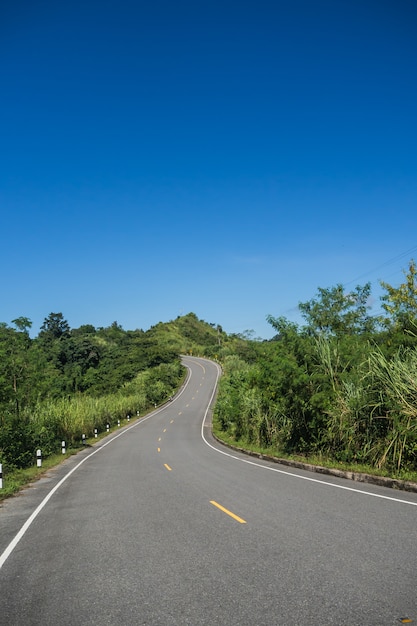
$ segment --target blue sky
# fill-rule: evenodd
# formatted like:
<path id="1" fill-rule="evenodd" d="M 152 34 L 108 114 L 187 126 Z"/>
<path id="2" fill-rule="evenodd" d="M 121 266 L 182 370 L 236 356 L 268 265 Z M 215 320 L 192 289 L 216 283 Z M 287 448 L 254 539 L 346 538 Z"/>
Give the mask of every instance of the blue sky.
<path id="1" fill-rule="evenodd" d="M 411 258 L 417 258 L 417 6 L 414 0 L 332 0 L 171 2 L 14 0 L 0 6 L 0 245 L 1 289 L 0 322 L 26 315 L 33 323 L 34 336 L 49 312 L 62 312 L 72 328 L 88 323 L 100 327 L 116 321 L 126 329 L 147 328 L 189 312 L 232 333 L 253 330 L 256 337 L 269 338 L 275 334 L 265 317 L 269 314 L 300 322 L 297 305 L 316 296 L 318 287 L 372 283 L 375 313 L 379 311 L 380 280 L 399 285 Z"/>

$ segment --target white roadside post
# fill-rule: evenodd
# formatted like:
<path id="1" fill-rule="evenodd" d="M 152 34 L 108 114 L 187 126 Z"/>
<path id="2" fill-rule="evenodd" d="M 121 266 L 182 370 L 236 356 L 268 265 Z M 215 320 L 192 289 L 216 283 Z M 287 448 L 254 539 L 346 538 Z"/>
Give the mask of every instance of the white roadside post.
<path id="1" fill-rule="evenodd" d="M 86 437 L 86 435 L 84 434 L 82 434 L 82 444 L 85 445 Z"/>
<path id="2" fill-rule="evenodd" d="M 97 438 L 98 434 L 97 433 L 97 428 L 95 428 L 94 431 L 95 438 Z"/>
<path id="3" fill-rule="evenodd" d="M 37 458 L 37 466 L 39 469 L 42 465 L 42 454 L 40 449 L 38 449 L 36 454 Z"/>
<path id="4" fill-rule="evenodd" d="M 4 488 L 3 487 L 3 478 L 2 467 L 2 463 L 0 463 L 0 489 Z"/>
<path id="5" fill-rule="evenodd" d="M 65 441 L 62 441 L 61 445 L 62 447 L 62 454 L 65 454 L 66 452 L 66 446 Z"/>
<path id="6" fill-rule="evenodd" d="M 110 428 L 110 426 L 108 422 L 106 428 L 107 428 L 107 432 L 109 432 Z"/>
<path id="7" fill-rule="evenodd" d="M 118 419 L 118 427 L 120 427 L 120 419 Z"/>

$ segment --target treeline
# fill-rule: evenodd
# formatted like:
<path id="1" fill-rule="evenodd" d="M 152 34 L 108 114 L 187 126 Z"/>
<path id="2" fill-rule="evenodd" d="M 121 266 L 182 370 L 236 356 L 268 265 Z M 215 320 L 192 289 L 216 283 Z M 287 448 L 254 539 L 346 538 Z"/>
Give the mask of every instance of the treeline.
<path id="1" fill-rule="evenodd" d="M 60 450 L 61 440 L 77 444 L 83 434 L 92 435 L 94 427 L 100 429 L 165 400 L 177 389 L 185 374 L 178 355 L 188 353 L 220 360 L 224 371 L 215 410 L 215 427 L 241 446 L 261 448 L 277 455 L 304 455 L 334 462 L 373 467 L 396 476 L 417 475 L 417 272 L 415 262 L 411 261 L 402 284 L 398 288 L 382 282 L 381 315 L 371 315 L 371 285 L 358 286 L 348 293 L 341 285 L 328 289 L 319 288 L 315 298 L 298 306 L 306 324 L 297 325 L 284 318 L 267 318 L 277 335 L 269 341 L 254 340 L 252 331 L 229 335 L 217 324 L 207 323 L 191 313 L 166 323 L 160 322 L 145 332 L 141 330 L 126 331 L 116 322 L 103 329 L 87 324 L 72 330 L 61 313 L 52 313 L 45 319 L 37 337 L 30 338 L 31 321 L 24 316 L 0 325 L 0 461 L 10 468 L 30 465 L 39 446 L 47 453 Z"/>
<path id="2" fill-rule="evenodd" d="M 37 337 L 30 338 L 31 321 L 23 316 L 12 321 L 13 327 L 5 323 L 0 323 L 0 460 L 8 469 L 25 467 L 33 462 L 36 449 L 40 447 L 45 455 L 58 450 L 63 439 L 69 445 L 80 442 L 82 434 L 92 435 L 94 428 L 103 429 L 107 423 L 112 424 L 167 399 L 177 388 L 184 374 L 180 361 L 178 347 L 161 340 L 155 329 L 145 332 L 141 330 L 126 331 L 116 322 L 105 328 L 97 328 L 88 324 L 72 330 L 62 313 L 52 313 L 45 319 Z"/>
<path id="3" fill-rule="evenodd" d="M 274 454 L 311 455 L 338 462 L 371 466 L 398 476 L 417 471 L 417 296 L 416 264 L 411 261 L 403 283 L 397 288 L 382 282 L 381 316 L 370 316 L 371 287 L 369 283 L 348 293 L 340 284 L 330 289 L 319 289 L 316 299 L 298 305 L 306 325 L 300 326 L 282 318 L 269 317 L 268 321 L 277 332 L 275 338 L 268 342 L 243 342 L 232 354 L 226 346 L 220 350 L 224 371 L 215 412 L 216 427 L 241 444 L 270 450 Z"/>

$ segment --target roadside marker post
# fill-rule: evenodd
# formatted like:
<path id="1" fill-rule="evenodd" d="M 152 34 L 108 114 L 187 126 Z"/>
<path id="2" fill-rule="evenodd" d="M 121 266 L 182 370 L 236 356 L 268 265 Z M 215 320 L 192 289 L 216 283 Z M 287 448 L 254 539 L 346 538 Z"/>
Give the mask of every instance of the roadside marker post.
<path id="1" fill-rule="evenodd" d="M 36 454 L 37 458 L 37 466 L 39 469 L 42 465 L 42 454 L 40 449 L 38 449 Z"/>
<path id="2" fill-rule="evenodd" d="M 84 434 L 82 434 L 82 444 L 85 445 L 86 437 L 86 435 Z"/>
<path id="3" fill-rule="evenodd" d="M 97 428 L 95 428 L 94 431 L 95 438 L 97 438 L 98 434 L 97 433 Z"/>
<path id="4" fill-rule="evenodd" d="M 3 478 L 2 467 L 2 463 L 0 463 L 0 489 L 4 488 L 3 487 Z"/>
<path id="5" fill-rule="evenodd" d="M 66 452 L 66 446 L 65 441 L 62 441 L 62 445 L 61 443 L 62 449 L 62 454 L 65 454 Z"/>
<path id="6" fill-rule="evenodd" d="M 120 427 L 120 419 L 118 419 L 118 427 Z"/>
<path id="7" fill-rule="evenodd" d="M 108 422 L 107 424 L 107 432 L 109 432 L 110 428 L 110 426 Z"/>

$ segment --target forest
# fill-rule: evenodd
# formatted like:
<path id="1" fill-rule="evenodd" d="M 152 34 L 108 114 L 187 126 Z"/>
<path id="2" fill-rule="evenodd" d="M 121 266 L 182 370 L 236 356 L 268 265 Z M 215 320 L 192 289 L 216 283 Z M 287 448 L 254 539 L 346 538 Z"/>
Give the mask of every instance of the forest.
<path id="1" fill-rule="evenodd" d="M 148 330 L 125 330 L 116 322 L 103 329 L 87 324 L 71 329 L 62 313 L 50 313 L 45 319 L 37 336 L 30 337 L 31 321 L 24 316 L 0 325 L 0 462 L 9 473 L 33 465 L 37 448 L 41 448 L 46 456 L 57 452 L 65 439 L 69 448 L 79 446 L 83 433 L 89 438 L 97 427 L 100 431 L 132 415 L 136 416 L 165 401 L 179 388 L 186 374 L 180 359 L 180 354 L 194 354 L 218 360 L 223 369 L 214 414 L 214 429 L 218 437 L 244 448 L 266 451 L 275 456 L 303 458 L 316 462 L 355 467 L 417 482 L 417 269 L 414 261 L 410 261 L 402 282 L 397 288 L 382 282 L 381 315 L 371 315 L 372 293 L 369 283 L 347 292 L 342 285 L 318 289 L 316 297 L 298 306 L 305 324 L 299 326 L 283 317 L 266 317 L 276 333 L 272 340 L 254 339 L 251 331 L 228 335 L 219 324 L 208 323 L 191 313 L 166 323 L 160 322 Z"/>

